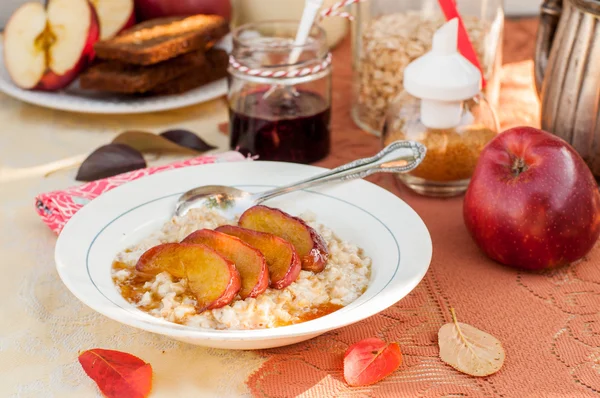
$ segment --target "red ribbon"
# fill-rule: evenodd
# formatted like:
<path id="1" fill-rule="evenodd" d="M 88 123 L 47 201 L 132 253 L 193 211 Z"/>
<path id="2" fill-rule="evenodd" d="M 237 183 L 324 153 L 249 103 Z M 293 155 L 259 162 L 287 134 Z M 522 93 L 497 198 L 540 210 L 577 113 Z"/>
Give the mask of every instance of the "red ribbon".
<path id="1" fill-rule="evenodd" d="M 462 55 L 480 70 L 482 81 L 482 88 L 486 87 L 486 82 L 481 65 L 478 58 L 473 45 L 470 39 L 454 0 L 437 0 L 444 14 L 447 21 L 448 21 L 454 18 L 458 18 L 459 25 L 458 38 L 458 48 Z"/>

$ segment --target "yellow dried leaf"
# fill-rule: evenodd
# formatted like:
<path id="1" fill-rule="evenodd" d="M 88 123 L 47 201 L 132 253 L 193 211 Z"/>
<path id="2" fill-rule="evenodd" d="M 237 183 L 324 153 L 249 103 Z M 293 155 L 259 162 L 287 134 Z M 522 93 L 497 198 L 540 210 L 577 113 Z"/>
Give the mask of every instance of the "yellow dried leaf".
<path id="1" fill-rule="evenodd" d="M 440 358 L 446 363 L 461 372 L 474 376 L 488 376 L 498 371 L 503 365 L 505 357 L 505 353 L 500 341 L 493 336 L 474 327 L 467 324 L 458 322 L 453 308 L 451 308 L 453 323 L 449 323 L 442 326 L 438 333 L 438 342 L 440 350 Z"/>

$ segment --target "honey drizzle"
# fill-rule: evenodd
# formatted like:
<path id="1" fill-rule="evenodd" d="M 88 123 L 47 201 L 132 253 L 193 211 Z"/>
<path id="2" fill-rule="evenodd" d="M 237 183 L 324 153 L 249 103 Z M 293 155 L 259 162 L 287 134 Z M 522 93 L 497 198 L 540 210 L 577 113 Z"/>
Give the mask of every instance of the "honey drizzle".
<path id="1" fill-rule="evenodd" d="M 125 269 L 126 270 L 132 271 L 132 276 L 124 281 L 119 281 L 115 278 L 113 278 L 113 282 L 120 288 L 121 295 L 129 302 L 136 304 L 140 301 L 143 295 L 148 290 L 144 289 L 144 284 L 149 280 L 137 273 L 135 269 L 122 262 L 116 261 L 113 264 L 113 270 L 117 271 Z M 157 307 L 158 303 L 157 304 L 140 307 L 148 310 Z"/>
<path id="2" fill-rule="evenodd" d="M 288 324 L 296 324 L 305 322 L 317 319 L 330 314 L 344 307 L 337 304 L 333 304 L 329 302 L 329 303 L 322 304 L 314 307 L 311 307 L 306 311 L 298 316 Z"/>

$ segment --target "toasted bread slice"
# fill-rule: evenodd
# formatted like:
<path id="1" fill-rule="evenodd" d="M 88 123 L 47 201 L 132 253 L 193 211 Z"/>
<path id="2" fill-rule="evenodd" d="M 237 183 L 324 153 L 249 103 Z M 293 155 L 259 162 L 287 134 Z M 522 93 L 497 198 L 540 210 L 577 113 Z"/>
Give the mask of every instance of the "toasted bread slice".
<path id="1" fill-rule="evenodd" d="M 176 78 L 188 72 L 202 67 L 207 61 L 203 50 L 198 50 L 154 65 L 144 66 L 125 64 L 118 61 L 102 61 L 88 69 L 80 75 L 80 86 L 84 89 L 129 94 L 146 92 L 156 86 Z"/>
<path id="2" fill-rule="evenodd" d="M 124 31 L 116 37 L 96 43 L 94 47 L 98 57 L 105 60 L 113 60 L 136 65 L 151 65 L 175 57 L 179 55 L 197 50 L 205 50 L 229 32 L 229 26 L 226 20 L 219 16 L 213 15 L 197 15 L 186 17 L 175 17 L 154 19 L 144 22 Z"/>
<path id="3" fill-rule="evenodd" d="M 206 53 L 207 61 L 203 66 L 194 69 L 170 81 L 157 85 L 147 92 L 150 94 L 161 95 L 179 94 L 212 82 L 227 76 L 228 58 L 228 54 L 222 50 L 213 49 Z"/>

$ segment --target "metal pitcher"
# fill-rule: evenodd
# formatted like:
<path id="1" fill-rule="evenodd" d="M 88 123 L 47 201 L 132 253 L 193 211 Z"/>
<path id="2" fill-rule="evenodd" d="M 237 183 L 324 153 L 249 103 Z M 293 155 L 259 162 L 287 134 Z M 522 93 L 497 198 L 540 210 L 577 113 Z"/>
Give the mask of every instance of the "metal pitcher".
<path id="1" fill-rule="evenodd" d="M 544 0 L 541 10 L 541 18 L 537 38 L 535 61 L 535 75 L 537 88 L 541 101 L 541 116 L 542 128 L 559 136 L 568 142 L 578 151 L 589 166 L 596 177 L 600 177 L 600 0 Z"/>

